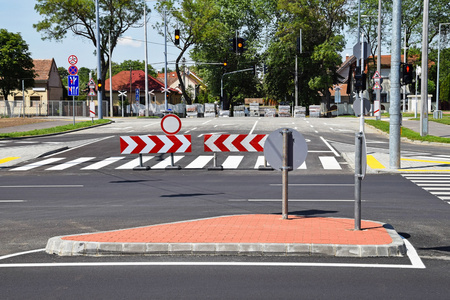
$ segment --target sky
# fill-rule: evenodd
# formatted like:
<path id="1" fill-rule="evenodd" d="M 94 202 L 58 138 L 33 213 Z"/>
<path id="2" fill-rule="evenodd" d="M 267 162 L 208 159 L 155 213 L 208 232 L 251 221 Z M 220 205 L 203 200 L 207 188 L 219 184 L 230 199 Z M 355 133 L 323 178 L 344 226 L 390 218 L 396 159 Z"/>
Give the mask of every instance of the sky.
<path id="1" fill-rule="evenodd" d="M 78 59 L 77 68 L 85 67 L 91 69 L 97 69 L 97 61 L 94 52 L 96 48 L 91 41 L 68 32 L 66 38 L 59 42 L 52 40 L 41 40 L 42 35 L 33 28 L 33 25 L 44 19 L 34 10 L 36 0 L 0 0 L 0 28 L 4 28 L 13 33 L 20 33 L 23 39 L 29 46 L 29 50 L 33 59 L 55 59 L 57 67 L 69 67 L 68 57 L 72 55 L 76 55 Z M 113 52 L 113 62 L 120 63 L 126 60 L 145 60 L 144 37 L 144 27 L 128 30 Z M 146 4 L 152 9 L 149 20 L 147 29 L 148 51 L 148 63 L 157 70 L 164 69 L 164 38 L 155 31 L 152 26 L 157 22 L 161 22 L 161 17 L 153 8 L 153 3 L 150 2 Z M 167 68 L 174 69 L 175 67 L 174 62 L 180 51 L 169 42 L 167 59 L 169 63 Z M 352 55 L 352 39 L 347 38 L 347 47 L 341 54 L 344 61 L 346 53 Z M 185 58 L 189 61 L 189 56 Z"/>
<path id="2" fill-rule="evenodd" d="M 77 56 L 79 62 L 75 65 L 79 68 L 84 67 L 91 69 L 97 69 L 97 61 L 94 52 L 96 48 L 92 41 L 76 36 L 69 32 L 64 40 L 59 42 L 41 39 L 42 35 L 33 28 L 33 25 L 44 19 L 34 9 L 36 0 L 0 0 L 0 27 L 14 33 L 20 33 L 23 39 L 29 46 L 29 50 L 33 59 L 55 59 L 57 67 L 69 67 L 68 57 L 71 55 Z M 122 36 L 124 37 L 119 43 L 112 54 L 113 62 L 120 63 L 126 60 L 145 60 L 144 37 L 144 27 L 129 30 Z M 157 33 L 152 27 L 153 24 L 161 21 L 161 17 L 156 11 L 152 9 L 147 29 L 148 51 L 148 63 L 157 70 L 164 68 L 164 38 Z M 174 69 L 174 63 L 170 65 L 170 61 L 174 62 L 180 51 L 168 42 L 168 53 L 167 57 L 169 62 L 168 69 Z M 146 4 L 153 9 L 153 5 L 151 2 Z"/>

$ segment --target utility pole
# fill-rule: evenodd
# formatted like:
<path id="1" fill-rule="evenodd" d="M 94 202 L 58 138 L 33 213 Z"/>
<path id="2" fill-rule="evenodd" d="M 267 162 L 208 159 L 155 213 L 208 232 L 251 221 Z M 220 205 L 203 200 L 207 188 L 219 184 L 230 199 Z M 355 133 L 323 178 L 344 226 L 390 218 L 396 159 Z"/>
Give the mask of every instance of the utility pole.
<path id="1" fill-rule="evenodd" d="M 378 47 L 377 50 L 377 57 L 378 55 L 377 62 L 377 70 L 381 78 L 381 0 L 379 0 L 378 3 L 378 15 L 377 42 Z M 379 120 L 381 119 L 381 89 L 376 89 L 376 100 L 378 103 L 378 111 L 376 114 L 376 119 Z"/>
<path id="2" fill-rule="evenodd" d="M 147 37 L 147 26 L 146 9 L 146 5 L 144 2 L 144 29 L 145 43 L 144 47 L 145 55 L 145 116 L 148 117 L 149 115 L 149 108 L 148 89 L 148 56 Z"/>
<path id="3" fill-rule="evenodd" d="M 401 124 L 400 101 L 400 71 L 399 73 L 401 54 L 401 0 L 393 0 L 392 34 L 391 51 L 391 69 L 390 74 L 391 94 L 390 119 L 389 150 L 390 158 L 389 162 L 391 170 L 400 168 L 400 128 Z"/>
<path id="4" fill-rule="evenodd" d="M 422 71 L 421 94 L 422 105 L 421 109 L 420 120 L 420 133 L 422 137 L 428 135 L 428 73 L 428 20 L 429 4 L 429 0 L 424 0 L 423 26 L 422 39 L 422 62 L 421 67 Z"/>
<path id="5" fill-rule="evenodd" d="M 97 82 L 101 82 L 102 71 L 101 68 L 101 60 L 100 39 L 101 39 L 100 32 L 99 11 L 99 0 L 95 0 L 96 2 L 96 41 L 97 69 Z M 103 88 L 98 90 L 97 98 L 98 102 L 98 119 L 103 119 L 102 104 L 102 92 Z"/>

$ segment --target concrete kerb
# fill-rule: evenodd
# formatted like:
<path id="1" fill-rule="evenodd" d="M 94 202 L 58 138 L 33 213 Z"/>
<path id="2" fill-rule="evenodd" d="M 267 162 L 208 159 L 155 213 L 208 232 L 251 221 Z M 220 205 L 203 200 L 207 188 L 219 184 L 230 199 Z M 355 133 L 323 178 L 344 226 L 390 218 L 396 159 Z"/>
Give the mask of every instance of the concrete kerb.
<path id="1" fill-rule="evenodd" d="M 63 240 L 64 236 L 53 237 L 48 240 L 46 248 L 46 253 L 62 256 L 115 256 L 138 255 L 192 255 L 233 256 L 324 256 L 347 257 L 398 257 L 406 254 L 406 247 L 400 235 L 395 231 L 391 225 L 377 222 L 384 227 L 392 239 L 392 243 L 383 245 L 356 245 L 334 244 L 311 244 L 267 243 L 119 243 L 107 242 L 109 243 Z"/>

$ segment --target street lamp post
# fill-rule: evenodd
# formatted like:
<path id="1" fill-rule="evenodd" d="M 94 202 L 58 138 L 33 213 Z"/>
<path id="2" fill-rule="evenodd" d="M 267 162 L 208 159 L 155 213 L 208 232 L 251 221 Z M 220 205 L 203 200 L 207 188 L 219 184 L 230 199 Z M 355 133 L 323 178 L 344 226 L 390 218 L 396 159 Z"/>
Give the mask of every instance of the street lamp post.
<path id="1" fill-rule="evenodd" d="M 442 116 L 439 112 L 439 86 L 440 66 L 440 51 L 441 31 L 441 26 L 444 25 L 450 25 L 450 23 L 440 23 L 439 26 L 438 46 L 438 54 L 437 73 L 437 82 L 436 101 L 436 108 L 435 112 L 436 112 L 433 117 L 436 119 L 438 119 L 442 118 Z"/>

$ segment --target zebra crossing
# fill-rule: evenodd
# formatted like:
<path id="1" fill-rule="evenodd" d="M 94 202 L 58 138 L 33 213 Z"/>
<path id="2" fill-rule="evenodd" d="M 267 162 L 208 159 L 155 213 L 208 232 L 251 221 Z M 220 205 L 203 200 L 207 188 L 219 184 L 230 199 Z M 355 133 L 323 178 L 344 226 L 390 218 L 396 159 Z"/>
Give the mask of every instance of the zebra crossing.
<path id="1" fill-rule="evenodd" d="M 140 165 L 140 158 L 137 156 L 132 157 L 128 156 L 113 156 L 104 158 L 92 157 L 81 157 L 74 159 L 70 159 L 63 157 L 55 157 L 45 158 L 23 165 L 9 168 L 8 171 L 17 172 L 35 170 L 51 171 L 78 170 L 98 170 L 102 169 L 131 170 Z M 264 166 L 264 155 L 258 155 L 248 156 L 240 155 L 221 155 L 217 162 L 226 170 L 249 169 L 259 169 L 260 166 Z M 199 155 L 197 156 L 175 155 L 173 157 L 174 164 L 180 165 L 182 169 L 206 169 L 212 166 L 214 157 L 213 155 Z M 317 156 L 312 159 L 306 161 L 298 168 L 299 170 L 314 169 L 318 168 L 325 170 L 343 170 L 342 166 L 335 156 Z M 168 156 L 164 157 L 160 156 L 150 156 L 142 155 L 142 161 L 143 165 L 155 170 L 164 169 L 172 164 L 172 157 Z"/>
<path id="2" fill-rule="evenodd" d="M 450 204 L 450 174 L 402 174 L 403 177 L 409 180 L 426 191 L 437 197 L 442 200 Z"/>

